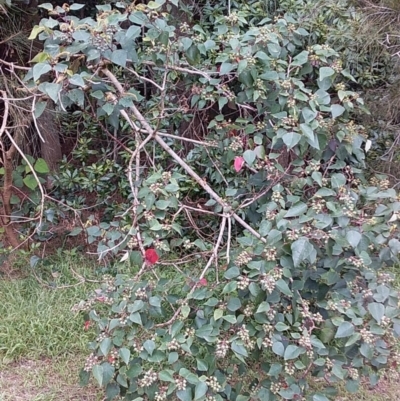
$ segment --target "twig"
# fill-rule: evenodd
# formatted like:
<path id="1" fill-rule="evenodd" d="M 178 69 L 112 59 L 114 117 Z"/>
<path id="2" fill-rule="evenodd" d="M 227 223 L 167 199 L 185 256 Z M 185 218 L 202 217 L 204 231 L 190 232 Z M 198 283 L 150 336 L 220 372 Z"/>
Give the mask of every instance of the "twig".
<path id="1" fill-rule="evenodd" d="M 194 284 L 186 297 L 186 300 L 190 299 L 190 297 L 194 292 L 204 277 L 209 268 L 213 262 L 218 256 L 218 250 L 222 241 L 224 230 L 225 230 L 226 220 L 228 217 L 224 216 L 221 225 L 221 227 L 218 238 L 213 251 L 206 265 L 200 275 L 198 279 Z M 155 325 L 156 328 L 168 326 L 172 324 L 178 316 L 181 311 L 182 307 L 181 305 L 175 312 L 171 319 L 166 322 Z"/>

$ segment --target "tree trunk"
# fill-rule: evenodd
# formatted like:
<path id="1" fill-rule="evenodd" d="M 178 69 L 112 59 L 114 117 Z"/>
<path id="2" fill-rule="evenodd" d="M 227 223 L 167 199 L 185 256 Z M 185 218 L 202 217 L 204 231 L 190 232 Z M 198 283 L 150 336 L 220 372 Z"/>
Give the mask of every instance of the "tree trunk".
<path id="1" fill-rule="evenodd" d="M 59 134 L 59 129 L 58 125 L 56 121 L 56 114 L 54 110 L 54 105 L 52 101 L 51 103 L 37 120 L 37 125 L 39 129 L 40 133 L 39 133 L 44 140 L 44 143 L 40 138 L 41 148 L 41 156 L 46 162 L 51 172 L 57 171 L 59 164 L 62 159 L 62 155 L 60 139 Z"/>

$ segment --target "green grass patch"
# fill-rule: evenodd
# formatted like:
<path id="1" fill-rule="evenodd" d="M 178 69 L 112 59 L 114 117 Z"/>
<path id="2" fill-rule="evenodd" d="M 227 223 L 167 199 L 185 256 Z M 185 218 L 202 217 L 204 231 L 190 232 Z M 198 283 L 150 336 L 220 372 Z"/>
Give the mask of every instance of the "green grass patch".
<path id="1" fill-rule="evenodd" d="M 35 268 L 35 278 L 32 274 L 26 278 L 9 280 L 0 278 L 0 365 L 12 362 L 22 358 L 34 359 L 72 354 L 86 353 L 86 345 L 89 339 L 89 334 L 83 330 L 83 320 L 81 315 L 74 314 L 71 310 L 74 304 L 85 298 L 88 292 L 93 288 L 94 284 L 85 282 L 81 283 L 82 277 L 89 277 L 94 278 L 95 274 L 92 266 L 82 259 L 68 257 L 48 262 Z"/>

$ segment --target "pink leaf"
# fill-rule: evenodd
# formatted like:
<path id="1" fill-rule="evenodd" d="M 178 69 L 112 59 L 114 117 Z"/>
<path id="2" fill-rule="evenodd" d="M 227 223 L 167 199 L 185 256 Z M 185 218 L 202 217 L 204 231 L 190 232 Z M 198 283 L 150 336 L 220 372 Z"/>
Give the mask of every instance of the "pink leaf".
<path id="1" fill-rule="evenodd" d="M 236 172 L 240 172 L 244 164 L 244 158 L 239 156 L 238 156 L 234 158 L 234 168 Z"/>
<path id="2" fill-rule="evenodd" d="M 156 263 L 159 259 L 159 257 L 157 253 L 154 249 L 147 249 L 145 252 L 145 259 L 148 264 L 152 265 Z"/>
<path id="3" fill-rule="evenodd" d="M 207 286 L 207 284 L 208 284 L 206 279 L 204 278 L 203 278 L 199 280 L 198 285 L 199 286 Z"/>

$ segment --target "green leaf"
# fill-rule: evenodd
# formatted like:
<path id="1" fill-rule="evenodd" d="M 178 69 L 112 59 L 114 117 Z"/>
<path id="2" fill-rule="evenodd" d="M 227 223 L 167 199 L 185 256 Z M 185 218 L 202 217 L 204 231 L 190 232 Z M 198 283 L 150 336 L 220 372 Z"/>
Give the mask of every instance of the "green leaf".
<path id="1" fill-rule="evenodd" d="M 37 25 L 32 29 L 32 31 L 29 37 L 28 36 L 28 40 L 35 40 L 37 36 L 38 35 L 45 30 L 45 26 L 41 26 Z M 39 5 L 38 7 L 40 7 Z"/>
<path id="2" fill-rule="evenodd" d="M 245 347 L 237 342 L 235 339 L 231 344 L 231 349 L 237 354 L 247 357 L 248 355 L 248 353 Z"/>
<path id="3" fill-rule="evenodd" d="M 23 180 L 23 182 L 29 189 L 34 190 L 38 187 L 38 183 L 36 179 L 32 174 L 28 174 Z"/>
<path id="4" fill-rule="evenodd" d="M 327 77 L 329 77 L 335 74 L 335 70 L 330 67 L 321 67 L 319 70 L 319 78 L 321 81 Z"/>
<path id="5" fill-rule="evenodd" d="M 295 217 L 301 216 L 307 212 L 307 205 L 303 202 L 298 202 L 289 209 L 285 215 L 284 218 Z"/>
<path id="6" fill-rule="evenodd" d="M 305 64 L 308 62 L 309 52 L 307 51 L 302 51 L 302 52 L 298 54 L 294 57 L 291 65 L 294 66 L 300 66 Z"/>
<path id="7" fill-rule="evenodd" d="M 285 350 L 284 355 L 284 360 L 296 359 L 300 354 L 304 352 L 304 351 L 301 347 L 291 344 L 289 344 Z"/>
<path id="8" fill-rule="evenodd" d="M 224 314 L 224 310 L 219 308 L 214 310 L 214 320 L 216 321 L 223 317 Z"/>
<path id="9" fill-rule="evenodd" d="M 52 11 L 53 9 L 53 5 L 50 3 L 44 3 L 37 6 L 40 8 L 42 8 L 48 11 Z"/>
<path id="10" fill-rule="evenodd" d="M 83 230 L 83 228 L 81 227 L 76 227 L 67 235 L 70 236 L 76 236 L 80 234 Z"/>
<path id="11" fill-rule="evenodd" d="M 258 306 L 256 313 L 260 313 L 267 312 L 270 310 L 270 304 L 268 302 L 264 301 Z"/>
<path id="12" fill-rule="evenodd" d="M 36 118 L 39 118 L 42 114 L 46 108 L 47 104 L 47 102 L 42 101 L 38 101 L 35 105 L 35 107 L 34 114 Z"/>
<path id="13" fill-rule="evenodd" d="M 85 5 L 84 4 L 72 3 L 74 4 L 70 4 L 69 9 L 70 7 L 70 10 L 74 11 L 82 9 Z"/>
<path id="14" fill-rule="evenodd" d="M 123 362 L 128 365 L 130 358 L 130 354 L 131 356 L 130 350 L 126 348 L 120 348 L 119 350 L 119 354 Z"/>
<path id="15" fill-rule="evenodd" d="M 283 135 L 282 139 L 285 144 L 288 148 L 289 149 L 291 149 L 299 143 L 301 139 L 301 135 L 297 133 L 293 132 L 289 132 L 284 135 Z"/>
<path id="16" fill-rule="evenodd" d="M 85 86 L 85 82 L 82 77 L 78 74 L 74 74 L 69 80 L 70 84 L 78 86 L 83 87 Z"/>
<path id="17" fill-rule="evenodd" d="M 373 303 L 368 304 L 368 310 L 371 314 L 374 319 L 379 323 L 380 323 L 385 314 L 385 306 L 380 303 L 373 302 Z"/>
<path id="18" fill-rule="evenodd" d="M 313 246 L 309 241 L 307 238 L 303 237 L 291 243 L 292 256 L 294 265 L 294 267 L 298 267 L 300 264 L 311 256 L 315 250 Z"/>
<path id="19" fill-rule="evenodd" d="M 220 69 L 219 71 L 220 75 L 225 75 L 232 71 L 235 67 L 234 65 L 228 62 L 225 62 L 221 64 Z"/>
<path id="20" fill-rule="evenodd" d="M 282 357 L 283 356 L 285 351 L 285 347 L 284 347 L 283 343 L 276 341 L 275 341 L 272 346 L 272 351 L 276 354 Z"/>
<path id="21" fill-rule="evenodd" d="M 304 120 L 305 123 L 307 124 L 314 120 L 317 116 L 319 114 L 315 111 L 314 111 L 307 107 L 306 107 L 302 109 L 302 113 Z"/>
<path id="22" fill-rule="evenodd" d="M 186 379 L 190 384 L 194 384 L 195 386 L 198 382 L 199 384 L 199 379 L 197 375 L 194 374 L 187 369 L 185 368 L 181 368 L 179 371 L 179 375 Z"/>
<path id="23" fill-rule="evenodd" d="M 197 369 L 200 371 L 207 371 L 209 368 L 207 361 L 206 361 L 203 359 L 196 359 L 197 365 Z"/>
<path id="24" fill-rule="evenodd" d="M 179 358 L 179 354 L 176 352 L 171 352 L 170 354 L 169 352 L 168 359 L 168 363 L 171 364 L 175 363 Z"/>
<path id="25" fill-rule="evenodd" d="M 154 341 L 152 340 L 146 340 L 143 345 L 144 349 L 148 352 L 149 356 L 150 354 L 151 356 L 156 348 L 156 345 Z"/>
<path id="26" fill-rule="evenodd" d="M 129 316 L 129 318 L 132 322 L 137 324 L 142 325 L 142 322 L 140 314 L 137 312 L 133 313 Z"/>
<path id="27" fill-rule="evenodd" d="M 194 400 L 198 400 L 200 399 L 207 393 L 208 387 L 206 383 L 201 381 L 197 383 L 195 389 L 195 393 Z"/>
<path id="28" fill-rule="evenodd" d="M 346 177 L 341 173 L 336 173 L 338 174 L 333 174 L 331 178 L 331 182 L 332 188 L 339 188 L 343 187 L 346 183 Z"/>
<path id="29" fill-rule="evenodd" d="M 147 5 L 150 9 L 155 10 L 161 7 L 163 4 L 158 3 L 160 2 L 153 1 L 149 1 Z"/>
<path id="30" fill-rule="evenodd" d="M 190 312 L 190 307 L 187 305 L 183 305 L 181 309 L 181 313 L 184 318 L 187 318 L 189 316 Z"/>
<path id="31" fill-rule="evenodd" d="M 250 166 L 253 164 L 256 158 L 256 152 L 252 150 L 247 150 L 243 153 L 243 157 L 247 164 Z"/>
<path id="32" fill-rule="evenodd" d="M 170 206 L 171 202 L 172 201 L 166 200 L 159 200 L 155 202 L 155 204 L 156 208 L 160 210 L 165 210 Z"/>
<path id="33" fill-rule="evenodd" d="M 276 283 L 276 287 L 284 294 L 290 297 L 292 297 L 293 294 L 285 280 L 281 278 L 282 279 L 277 280 Z"/>
<path id="34" fill-rule="evenodd" d="M 354 248 L 356 248 L 360 242 L 362 237 L 362 235 L 360 232 L 353 230 L 351 230 L 346 233 L 346 238 L 350 245 Z"/>
<path id="35" fill-rule="evenodd" d="M 99 386 L 102 386 L 103 384 L 103 366 L 101 365 L 95 365 L 92 370 L 92 374 L 99 384 Z"/>
<path id="36" fill-rule="evenodd" d="M 233 312 L 241 308 L 241 302 L 239 298 L 233 297 L 231 298 L 230 298 L 227 305 L 227 309 L 232 312 Z"/>
<path id="37" fill-rule="evenodd" d="M 316 394 L 314 395 L 312 400 L 315 401 L 330 401 L 327 397 L 321 394 Z"/>
<path id="38" fill-rule="evenodd" d="M 39 63 L 35 65 L 34 65 L 32 70 L 33 76 L 34 81 L 36 81 L 44 74 L 45 74 L 53 69 L 52 68 L 50 64 L 46 63 Z"/>
<path id="39" fill-rule="evenodd" d="M 39 173 L 49 173 L 50 170 L 49 169 L 47 164 L 45 160 L 41 158 L 38 158 L 34 165 L 34 170 Z"/>
<path id="40" fill-rule="evenodd" d="M 341 338 L 350 337 L 354 332 L 354 326 L 352 323 L 345 321 L 339 325 L 339 326 L 336 333 L 335 338 Z"/>
<path id="41" fill-rule="evenodd" d="M 174 377 L 173 376 L 174 372 L 171 370 L 163 370 L 159 372 L 159 378 L 160 380 L 169 382 L 174 383 L 175 381 Z"/>
<path id="42" fill-rule="evenodd" d="M 111 338 L 107 337 L 100 342 L 100 349 L 103 355 L 103 356 L 107 356 L 110 351 L 112 343 L 112 342 Z"/>
<path id="43" fill-rule="evenodd" d="M 332 118 L 336 118 L 340 116 L 344 113 L 346 109 L 342 106 L 338 104 L 335 104 L 331 105 L 331 110 Z"/>
<path id="44" fill-rule="evenodd" d="M 124 67 L 126 66 L 127 58 L 127 50 L 121 49 L 117 49 L 113 51 L 111 57 L 111 61 L 115 64 Z"/>
<path id="45" fill-rule="evenodd" d="M 189 387 L 188 386 L 185 390 L 181 390 L 177 391 L 176 392 L 177 397 L 182 401 L 193 401 L 191 388 Z"/>
<path id="46" fill-rule="evenodd" d="M 62 84 L 58 84 L 46 82 L 39 85 L 38 88 L 41 92 L 47 94 L 54 102 L 58 104 L 59 103 L 58 99 L 59 93 L 60 92 L 62 88 Z"/>
<path id="47" fill-rule="evenodd" d="M 199 63 L 201 58 L 201 56 L 198 48 L 196 45 L 192 44 L 187 50 L 185 54 L 188 61 L 190 65 L 195 65 Z"/>

